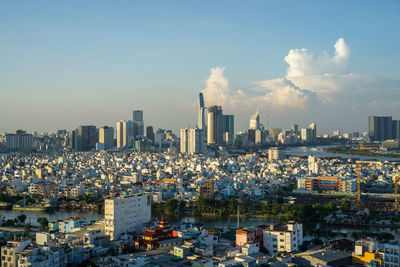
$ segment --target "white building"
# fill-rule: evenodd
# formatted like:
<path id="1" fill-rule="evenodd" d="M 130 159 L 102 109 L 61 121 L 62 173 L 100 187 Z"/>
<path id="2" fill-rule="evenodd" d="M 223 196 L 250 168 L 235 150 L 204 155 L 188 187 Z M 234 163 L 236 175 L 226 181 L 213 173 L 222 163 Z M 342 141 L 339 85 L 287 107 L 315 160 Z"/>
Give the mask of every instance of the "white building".
<path id="1" fill-rule="evenodd" d="M 303 228 L 302 224 L 292 222 L 287 224 L 283 224 L 271 225 L 269 229 L 268 228 L 263 230 L 263 243 L 264 247 L 268 250 L 271 255 L 277 255 L 279 251 L 283 251 L 290 252 L 297 251 L 303 242 Z"/>
<path id="2" fill-rule="evenodd" d="M 273 147 L 268 150 L 268 160 L 270 161 L 274 161 L 283 159 L 287 156 L 286 155 L 285 151 L 276 147 Z"/>
<path id="3" fill-rule="evenodd" d="M 105 231 L 106 235 L 109 235 L 111 240 L 115 240 L 120 238 L 121 234 L 132 232 L 139 231 L 142 225 L 143 224 L 151 220 L 151 197 L 149 194 L 145 194 L 141 193 L 136 195 L 124 196 L 119 197 L 105 200 Z"/>
<path id="4" fill-rule="evenodd" d="M 317 161 L 315 156 L 313 156 L 309 155 L 308 158 L 308 163 L 309 173 L 312 174 L 318 174 L 319 170 L 319 165 Z"/>
<path id="5" fill-rule="evenodd" d="M 250 120 L 249 129 L 251 129 L 255 130 L 260 129 L 260 125 L 259 112 L 257 111 L 256 113 L 251 116 Z"/>
<path id="6" fill-rule="evenodd" d="M 180 130 L 180 152 L 182 153 L 193 154 L 197 154 L 204 153 L 204 130 L 196 128 L 185 128 Z"/>

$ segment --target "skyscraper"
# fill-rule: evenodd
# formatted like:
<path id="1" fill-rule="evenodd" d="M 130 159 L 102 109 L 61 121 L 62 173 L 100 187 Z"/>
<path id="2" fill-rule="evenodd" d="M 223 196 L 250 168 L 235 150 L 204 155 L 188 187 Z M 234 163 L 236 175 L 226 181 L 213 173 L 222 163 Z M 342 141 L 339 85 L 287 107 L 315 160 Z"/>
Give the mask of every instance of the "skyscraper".
<path id="1" fill-rule="evenodd" d="M 180 151 L 181 153 L 192 154 L 197 154 L 204 153 L 204 138 L 203 131 L 202 129 L 194 128 L 185 128 L 180 130 Z"/>
<path id="2" fill-rule="evenodd" d="M 382 141 L 392 139 L 392 123 L 392 117 L 390 116 L 369 116 L 369 137 L 371 141 Z"/>
<path id="3" fill-rule="evenodd" d="M 204 131 L 206 126 L 205 123 L 205 112 L 204 101 L 203 94 L 201 93 L 199 93 L 199 107 L 198 118 L 198 122 L 197 127 L 200 129 L 204 129 Z"/>
<path id="4" fill-rule="evenodd" d="M 296 124 L 292 124 L 291 127 L 291 133 L 294 134 L 298 134 L 298 125 Z"/>
<path id="5" fill-rule="evenodd" d="M 222 123 L 223 117 L 222 110 L 221 106 L 217 106 L 215 105 L 208 108 L 207 121 L 207 145 L 221 145 L 223 140 Z"/>
<path id="6" fill-rule="evenodd" d="M 250 121 L 250 125 L 249 129 L 255 130 L 260 129 L 260 125 L 259 112 L 257 111 L 256 113 L 251 116 Z"/>
<path id="7" fill-rule="evenodd" d="M 223 115 L 223 141 L 227 144 L 232 144 L 233 140 L 234 132 L 234 115 Z"/>
<path id="8" fill-rule="evenodd" d="M 118 123 L 117 121 L 116 135 L 117 143 L 117 147 L 119 148 L 123 147 L 123 121 L 119 121 Z"/>
<path id="9" fill-rule="evenodd" d="M 69 137 L 70 137 L 70 139 L 69 143 L 72 150 L 77 151 L 78 151 L 78 131 L 79 130 L 75 129 L 73 130 L 72 130 Z"/>
<path id="10" fill-rule="evenodd" d="M 114 147 L 114 128 L 112 127 L 104 126 L 99 129 L 99 143 L 103 144 L 104 151 L 105 150 L 110 149 Z"/>
<path id="11" fill-rule="evenodd" d="M 82 125 L 78 127 L 78 150 L 81 151 L 88 151 L 96 148 L 96 144 L 98 139 L 98 135 L 97 131 L 96 126 L 84 126 Z"/>
<path id="12" fill-rule="evenodd" d="M 392 120 L 392 139 L 400 139 L 400 120 Z"/>
<path id="13" fill-rule="evenodd" d="M 133 113 L 133 135 L 135 138 L 136 139 L 140 139 L 144 138 L 144 126 L 143 115 L 143 111 L 141 110 L 134 110 Z"/>
<path id="14" fill-rule="evenodd" d="M 317 127 L 315 123 L 311 123 L 309 126 L 309 127 L 311 130 L 311 141 L 315 142 L 316 140 L 317 131 Z"/>
<path id="15" fill-rule="evenodd" d="M 134 137 L 133 132 L 134 129 L 133 122 L 129 120 L 124 120 L 123 123 L 123 141 L 122 145 L 127 148 L 132 148 L 133 146 L 133 141 Z"/>
<path id="16" fill-rule="evenodd" d="M 154 144 L 155 140 L 154 131 L 152 126 L 147 126 L 146 129 L 146 138 L 151 141 L 152 144 Z"/>

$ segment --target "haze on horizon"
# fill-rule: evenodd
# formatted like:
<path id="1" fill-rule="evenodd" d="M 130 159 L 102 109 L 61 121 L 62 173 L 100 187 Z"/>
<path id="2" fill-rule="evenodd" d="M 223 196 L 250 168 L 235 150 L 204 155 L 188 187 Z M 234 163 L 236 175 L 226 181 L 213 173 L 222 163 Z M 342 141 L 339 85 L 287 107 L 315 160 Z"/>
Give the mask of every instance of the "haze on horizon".
<path id="1" fill-rule="evenodd" d="M 315 121 L 319 132 L 332 132 L 335 128 L 347 131 L 366 131 L 368 115 L 392 115 L 394 119 L 400 119 L 400 52 L 400 1 L 379 1 L 210 1 L 111 1 L 99 0 L 77 1 L 18 1 L 4 0 L 0 4 L 0 133 L 24 129 L 30 131 L 54 131 L 58 129 L 72 129 L 82 124 L 114 126 L 118 120 L 131 119 L 133 109 L 143 109 L 145 125 L 174 130 L 195 126 L 197 119 L 198 93 L 203 90 L 206 106 L 217 104 L 223 105 L 224 114 L 235 114 L 235 131 L 248 128 L 250 115 L 259 109 L 261 122 L 266 125 L 267 113 L 269 118 L 268 127 L 287 129 L 293 122 L 302 127 Z"/>

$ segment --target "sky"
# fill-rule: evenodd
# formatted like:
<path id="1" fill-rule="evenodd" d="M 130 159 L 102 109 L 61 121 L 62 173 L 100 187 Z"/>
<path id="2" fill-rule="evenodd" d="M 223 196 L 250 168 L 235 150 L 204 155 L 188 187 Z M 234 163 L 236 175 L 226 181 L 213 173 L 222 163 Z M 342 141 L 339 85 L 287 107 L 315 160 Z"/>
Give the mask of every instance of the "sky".
<path id="1" fill-rule="evenodd" d="M 316 122 L 319 132 L 331 133 L 335 128 L 345 131 L 366 131 L 368 115 L 392 115 L 394 119 L 400 119 L 400 0 L 374 1 L 330 1 L 310 0 L 304 1 L 208 0 L 156 1 L 50 0 L 20 1 L 2 0 L 0 6 L 0 132 L 12 132 L 18 129 L 41 132 L 76 128 L 80 125 L 115 126 L 118 120 L 132 119 L 132 109 L 143 109 L 145 125 L 177 131 L 181 128 L 194 127 L 197 119 L 198 93 L 203 91 L 206 105 L 221 104 L 225 114 L 235 114 L 235 131 L 248 129 L 250 115 L 259 110 L 261 121 L 266 127 L 288 129 L 293 122 L 304 128 L 312 122 Z"/>

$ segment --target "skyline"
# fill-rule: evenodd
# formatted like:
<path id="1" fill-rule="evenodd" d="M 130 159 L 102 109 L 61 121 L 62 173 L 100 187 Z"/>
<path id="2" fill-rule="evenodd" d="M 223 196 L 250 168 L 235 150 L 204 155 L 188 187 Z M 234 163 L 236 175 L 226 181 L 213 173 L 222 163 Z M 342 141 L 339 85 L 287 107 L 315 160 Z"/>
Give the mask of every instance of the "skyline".
<path id="1" fill-rule="evenodd" d="M 0 132 L 10 132 L 20 129 L 40 132 L 61 129 L 75 129 L 78 125 L 115 126 L 117 121 L 130 118 L 133 109 L 143 110 L 145 124 L 177 131 L 181 128 L 194 127 L 197 121 L 197 95 L 203 90 L 206 106 L 221 104 L 225 114 L 235 114 L 235 131 L 247 129 L 250 116 L 259 108 L 261 123 L 266 124 L 267 112 L 270 118 L 268 128 L 289 128 L 291 123 L 297 123 L 301 127 L 315 122 L 321 132 L 331 132 L 335 129 L 346 131 L 366 131 L 368 115 L 390 115 L 400 117 L 398 108 L 400 93 L 400 71 L 397 67 L 400 57 L 397 47 L 400 39 L 396 26 L 400 20 L 400 3 L 390 0 L 383 5 L 376 1 L 321 3 L 310 1 L 306 5 L 292 1 L 282 3 L 262 2 L 222 1 L 212 5 L 175 1 L 169 5 L 160 1 L 148 3 L 123 1 L 116 5 L 101 1 L 54 3 L 49 1 L 19 2 L 4 1 L 0 5 L 0 27 L 3 33 L 0 38 L 0 88 L 5 101 L 0 107 Z"/>

